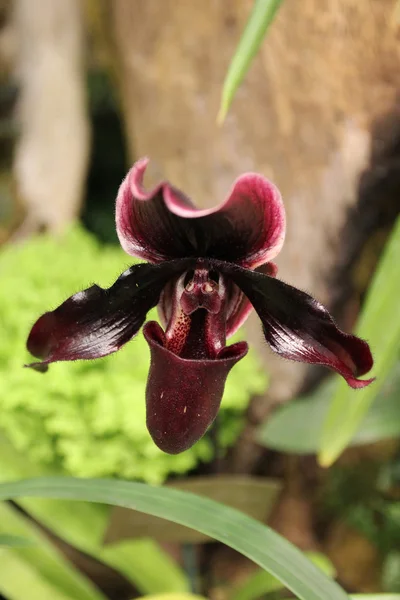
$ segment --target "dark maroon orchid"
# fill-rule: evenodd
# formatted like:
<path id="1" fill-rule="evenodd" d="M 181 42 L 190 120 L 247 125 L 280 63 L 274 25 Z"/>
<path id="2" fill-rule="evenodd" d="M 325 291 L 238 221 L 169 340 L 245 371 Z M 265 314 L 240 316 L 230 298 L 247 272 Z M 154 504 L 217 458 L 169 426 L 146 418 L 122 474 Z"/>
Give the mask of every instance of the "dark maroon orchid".
<path id="1" fill-rule="evenodd" d="M 121 245 L 127 253 L 149 261 L 131 267 L 108 289 L 93 286 L 72 296 L 52 312 L 45 313 L 33 326 L 27 342 L 29 351 L 43 361 L 29 365 L 42 370 L 47 364 L 56 361 L 99 358 L 116 351 L 138 333 L 150 309 L 157 305 L 163 328 L 153 320 L 144 325 L 144 334 L 151 351 L 151 361 L 146 393 L 147 425 L 156 444 L 167 453 L 178 453 L 190 447 L 203 436 L 217 414 L 229 371 L 248 351 L 244 341 L 226 347 L 226 340 L 241 326 L 254 306 L 262 322 L 265 338 L 273 350 L 285 358 L 327 366 L 342 375 L 350 386 L 360 389 L 373 381 L 357 379 L 371 369 L 373 362 L 367 342 L 338 329 L 327 310 L 311 296 L 276 279 L 277 268 L 272 261 L 281 249 L 285 232 L 285 214 L 280 194 L 276 187 L 262 176 L 254 173 L 245 174 L 237 179 L 227 200 L 215 209 L 198 210 L 184 194 L 168 183 L 162 183 L 149 192 L 143 188 L 142 181 L 148 160 L 144 158 L 135 164 L 120 187 L 116 205 L 116 226 Z"/>

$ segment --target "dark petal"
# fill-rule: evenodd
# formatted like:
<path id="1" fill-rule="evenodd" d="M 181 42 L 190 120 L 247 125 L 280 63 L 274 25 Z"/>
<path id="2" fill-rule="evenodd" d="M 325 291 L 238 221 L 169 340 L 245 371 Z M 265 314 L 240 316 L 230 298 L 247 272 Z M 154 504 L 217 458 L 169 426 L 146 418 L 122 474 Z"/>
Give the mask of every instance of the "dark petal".
<path id="1" fill-rule="evenodd" d="M 148 192 L 143 187 L 142 182 L 148 159 L 141 159 L 134 165 L 121 185 L 116 202 L 116 226 L 121 245 L 127 253 L 156 263 L 166 260 L 188 256 L 209 257 L 234 262 L 246 267 L 253 268 L 273 259 L 281 249 L 285 233 L 285 215 L 280 193 L 274 185 L 257 173 L 246 173 L 236 180 L 227 199 L 214 209 L 198 210 L 184 194 L 165 181 Z"/>
<path id="2" fill-rule="evenodd" d="M 170 454 L 176 454 L 188 449 L 202 437 L 216 417 L 222 397 L 227 376 L 233 366 L 246 355 L 248 348 L 244 341 L 222 349 L 215 360 L 203 359 L 199 360 L 183 359 L 165 348 L 166 340 L 164 332 L 156 322 L 148 322 L 144 327 L 143 332 L 151 351 L 151 363 L 146 392 L 147 426 L 156 445 L 162 450 Z"/>
<path id="3" fill-rule="evenodd" d="M 43 363 L 34 363 L 27 366 L 36 367 L 56 361 L 99 358 L 116 351 L 133 337 L 141 327 L 149 310 L 157 304 L 162 290 L 170 278 L 190 267 L 191 260 L 168 261 L 160 265 L 141 264 L 133 266 L 123 273 L 110 288 L 104 289 L 96 285 L 74 295 L 68 299 L 56 309 L 41 316 L 32 328 L 27 343 L 27 348 L 34 356 L 43 359 Z"/>
<path id="4" fill-rule="evenodd" d="M 273 350 L 285 358 L 313 364 L 325 365 L 342 375 L 352 388 L 361 388 L 371 383 L 374 379 L 360 380 L 357 378 L 372 369 L 373 361 L 368 344 L 356 336 L 344 333 L 336 325 L 326 308 L 309 295 L 299 290 L 269 276 L 243 269 L 234 265 L 213 261 L 216 268 L 230 277 L 246 295 L 259 315 L 262 322 L 265 338 Z"/>

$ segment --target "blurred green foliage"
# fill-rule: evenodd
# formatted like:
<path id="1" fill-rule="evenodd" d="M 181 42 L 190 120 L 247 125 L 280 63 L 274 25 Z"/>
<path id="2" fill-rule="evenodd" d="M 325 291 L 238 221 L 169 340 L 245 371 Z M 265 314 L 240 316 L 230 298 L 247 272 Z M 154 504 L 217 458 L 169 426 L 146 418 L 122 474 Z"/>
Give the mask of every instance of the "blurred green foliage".
<path id="1" fill-rule="evenodd" d="M 75 228 L 58 239 L 48 236 L 37 237 L 18 247 L 5 247 L 0 254 L 0 375 L 2 383 L 0 399 L 1 427 L 17 449 L 29 453 L 29 458 L 37 463 L 56 467 L 69 474 L 84 477 L 113 476 L 138 479 L 153 483 L 162 482 L 170 473 L 183 473 L 193 468 L 201 461 L 210 461 L 214 455 L 211 439 L 205 437 L 191 449 L 177 456 L 163 454 L 152 442 L 145 425 L 145 388 L 149 364 L 148 347 L 141 334 L 115 355 L 95 361 L 53 364 L 46 375 L 22 368 L 23 363 L 32 361 L 24 347 L 31 325 L 41 313 L 54 308 L 71 295 L 95 282 L 107 287 L 133 262 L 118 247 L 100 246 L 97 240 L 82 229 Z M 234 443 L 240 430 L 244 411 L 252 394 L 261 393 L 266 387 L 266 376 L 259 370 L 255 357 L 251 353 L 233 369 L 228 380 L 219 419 L 218 443 L 223 449 Z"/>
<path id="2" fill-rule="evenodd" d="M 356 465 L 346 467 L 342 466 L 334 468 L 326 482 L 322 497 L 325 511 L 332 516 L 339 516 L 372 542 L 379 550 L 383 557 L 400 547 L 400 502 L 391 498 L 391 490 L 382 490 L 379 485 L 380 475 L 386 464 L 378 461 L 369 460 L 363 469 Z"/>
<path id="3" fill-rule="evenodd" d="M 278 408 L 270 418 L 260 426 L 257 437 L 259 442 L 269 448 L 283 452 L 298 454 L 312 454 L 318 452 L 322 428 L 336 384 L 336 377 L 330 377 L 320 384 L 317 389 L 312 392 Z M 400 437 L 400 360 L 398 360 L 386 379 L 377 395 L 376 399 L 369 409 L 350 443 L 351 446 L 358 446 L 375 442 L 381 440 Z"/>
<path id="4" fill-rule="evenodd" d="M 351 465 L 337 465 L 331 469 L 330 477 L 326 479 L 321 496 L 326 518 L 343 520 L 372 543 L 378 551 L 382 564 L 381 583 L 384 590 L 388 592 L 400 592 L 400 554 L 398 550 L 400 546 L 400 510 L 399 491 L 397 475 L 400 464 L 400 457 L 397 452 L 391 459 L 384 458 L 380 460 L 376 457 L 363 462 L 362 469 L 359 463 Z"/>
<path id="5" fill-rule="evenodd" d="M 400 269 L 400 217 L 398 217 L 381 256 L 358 321 L 355 333 L 360 337 L 368 341 L 374 358 L 373 375 L 376 379 L 373 384 L 354 393 L 343 379 L 336 378 L 337 382 L 323 427 L 318 460 L 322 466 L 328 466 L 332 464 L 351 441 L 371 405 L 375 401 L 398 357 L 400 333 L 400 304 L 398 300 Z"/>

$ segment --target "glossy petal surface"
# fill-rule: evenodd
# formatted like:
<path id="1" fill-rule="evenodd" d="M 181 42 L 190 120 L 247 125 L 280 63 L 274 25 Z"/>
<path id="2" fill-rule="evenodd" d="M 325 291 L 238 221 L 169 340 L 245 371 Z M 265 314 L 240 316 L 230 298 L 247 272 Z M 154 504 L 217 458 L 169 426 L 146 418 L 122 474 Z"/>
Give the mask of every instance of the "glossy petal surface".
<path id="1" fill-rule="evenodd" d="M 162 290 L 168 280 L 185 269 L 191 261 L 180 260 L 167 262 L 162 265 L 139 264 L 132 267 L 123 273 L 110 288 L 104 289 L 95 285 L 70 297 L 56 309 L 41 316 L 32 328 L 27 343 L 28 350 L 36 357 L 43 359 L 43 363 L 34 363 L 30 366 L 40 369 L 40 365 L 58 361 L 99 358 L 116 351 L 133 337 L 141 327 L 149 310 L 157 304 Z"/>
<path id="2" fill-rule="evenodd" d="M 368 344 L 356 336 L 344 333 L 336 325 L 326 308 L 309 295 L 304 292 L 266 275 L 246 270 L 231 264 L 218 264 L 214 261 L 216 267 L 231 278 L 244 292 L 259 315 L 262 322 L 265 338 L 273 350 L 285 358 L 313 364 L 319 364 L 329 367 L 344 377 L 349 385 L 354 388 L 361 388 L 371 383 L 374 379 L 362 380 L 357 378 L 372 369 L 373 361 Z"/>
<path id="3" fill-rule="evenodd" d="M 184 194 L 165 181 L 148 192 L 144 189 L 142 182 L 148 159 L 141 159 L 134 165 L 121 185 L 117 198 L 116 211 L 117 232 L 122 246 L 126 252 L 154 263 L 187 256 L 215 258 L 236 263 L 249 268 L 254 268 L 274 258 L 282 248 L 285 232 L 285 214 L 279 190 L 270 182 L 257 173 L 246 173 L 236 180 L 227 199 L 214 209 L 198 210 Z"/>
<path id="4" fill-rule="evenodd" d="M 177 454 L 189 448 L 203 436 L 217 415 L 221 401 L 227 376 L 233 366 L 246 355 L 248 348 L 244 341 L 222 349 L 216 359 L 184 359 L 165 348 L 165 335 L 158 323 L 150 322 L 145 325 L 143 332 L 151 350 L 151 363 L 146 392 L 147 424 L 150 433 L 157 446 L 166 453 Z"/>

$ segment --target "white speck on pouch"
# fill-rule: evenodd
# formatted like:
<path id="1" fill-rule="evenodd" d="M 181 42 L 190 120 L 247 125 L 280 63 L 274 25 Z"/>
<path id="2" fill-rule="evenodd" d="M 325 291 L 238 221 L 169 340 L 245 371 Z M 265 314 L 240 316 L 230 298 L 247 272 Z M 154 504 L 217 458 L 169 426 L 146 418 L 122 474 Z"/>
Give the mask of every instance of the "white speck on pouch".
<path id="1" fill-rule="evenodd" d="M 187 406 L 185 406 L 183 412 L 185 415 L 187 411 Z"/>

